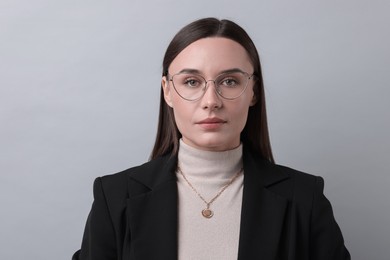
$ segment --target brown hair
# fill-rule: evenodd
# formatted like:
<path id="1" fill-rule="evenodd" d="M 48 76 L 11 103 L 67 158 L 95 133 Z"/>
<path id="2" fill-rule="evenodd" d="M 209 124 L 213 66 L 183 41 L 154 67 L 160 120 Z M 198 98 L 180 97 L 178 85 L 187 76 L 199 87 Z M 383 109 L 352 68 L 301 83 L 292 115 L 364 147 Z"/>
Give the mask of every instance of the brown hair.
<path id="1" fill-rule="evenodd" d="M 258 154 L 263 158 L 274 163 L 270 142 L 267 123 L 265 100 L 264 89 L 259 56 L 255 46 L 251 39 L 244 29 L 235 23 L 229 20 L 219 20 L 215 18 L 205 18 L 193 22 L 182 28 L 175 36 L 170 43 L 166 51 L 163 61 L 163 76 L 167 76 L 169 66 L 179 53 L 189 45 L 194 42 L 200 39 L 210 37 L 221 37 L 230 39 L 242 45 L 248 53 L 254 68 L 255 81 L 254 90 L 256 100 L 256 104 L 250 107 L 246 124 L 241 134 L 241 140 L 245 147 Z M 152 159 L 168 153 L 175 155 L 178 151 L 181 134 L 178 129 L 174 118 L 173 109 L 166 104 L 162 88 L 161 87 L 160 100 L 160 105 L 158 129 L 154 147 L 150 157 Z"/>

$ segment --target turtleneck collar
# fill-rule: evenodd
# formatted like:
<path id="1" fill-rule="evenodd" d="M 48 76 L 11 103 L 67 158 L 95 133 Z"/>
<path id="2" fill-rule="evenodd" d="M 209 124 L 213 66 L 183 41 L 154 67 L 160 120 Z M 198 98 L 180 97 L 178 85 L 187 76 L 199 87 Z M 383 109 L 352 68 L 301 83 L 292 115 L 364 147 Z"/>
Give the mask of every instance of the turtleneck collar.
<path id="1" fill-rule="evenodd" d="M 242 158 L 242 144 L 232 150 L 222 151 L 221 152 L 201 150 L 185 144 L 181 138 L 178 155 L 178 160 L 180 168 L 187 176 L 212 179 L 214 178 L 219 179 L 229 179 L 239 171 L 243 167 Z"/>

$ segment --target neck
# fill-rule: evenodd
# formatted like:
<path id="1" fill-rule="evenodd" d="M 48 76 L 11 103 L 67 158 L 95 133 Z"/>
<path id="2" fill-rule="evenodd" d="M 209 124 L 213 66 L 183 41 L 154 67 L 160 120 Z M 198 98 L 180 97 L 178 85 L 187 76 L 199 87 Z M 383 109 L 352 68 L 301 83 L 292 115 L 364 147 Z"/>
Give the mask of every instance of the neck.
<path id="1" fill-rule="evenodd" d="M 186 176 L 191 176 L 203 178 L 219 178 L 226 179 L 230 178 L 238 172 L 242 167 L 242 145 L 241 145 L 234 149 L 225 151 L 218 152 L 214 151 L 206 151 L 195 148 L 186 144 L 180 139 L 180 146 L 178 156 L 178 161 L 181 169 Z"/>

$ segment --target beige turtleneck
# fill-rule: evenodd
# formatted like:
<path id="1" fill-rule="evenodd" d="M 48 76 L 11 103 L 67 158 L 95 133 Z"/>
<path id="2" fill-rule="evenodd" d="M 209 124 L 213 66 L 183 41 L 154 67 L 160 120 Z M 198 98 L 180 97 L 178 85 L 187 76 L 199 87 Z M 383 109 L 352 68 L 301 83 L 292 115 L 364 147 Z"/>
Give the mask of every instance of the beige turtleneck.
<path id="1" fill-rule="evenodd" d="M 214 216 L 209 219 L 203 217 L 201 212 L 207 206 L 190 187 L 179 172 L 177 172 L 178 195 L 178 217 L 179 221 L 178 226 L 178 260 L 201 260 L 222 259 L 226 260 L 237 259 L 238 255 L 238 251 L 243 184 L 243 174 L 241 173 L 229 187 L 210 205 L 210 209 L 214 211 Z M 243 167 L 242 160 L 242 145 L 232 150 L 217 152 L 199 150 L 188 145 L 181 140 L 178 156 L 178 163 L 183 173 L 196 190 L 204 197 L 206 201 L 210 201 L 231 178 Z"/>

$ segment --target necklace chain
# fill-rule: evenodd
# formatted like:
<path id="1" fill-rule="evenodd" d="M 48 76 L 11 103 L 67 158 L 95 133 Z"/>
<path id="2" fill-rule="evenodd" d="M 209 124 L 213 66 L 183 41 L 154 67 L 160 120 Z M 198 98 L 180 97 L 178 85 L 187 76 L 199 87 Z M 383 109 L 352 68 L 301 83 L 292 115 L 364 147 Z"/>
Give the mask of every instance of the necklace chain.
<path id="1" fill-rule="evenodd" d="M 213 216 L 213 212 L 214 211 L 210 210 L 210 205 L 227 189 L 238 177 L 243 170 L 243 168 L 242 168 L 231 178 L 229 182 L 224 185 L 212 199 L 208 202 L 197 190 L 190 182 L 182 171 L 180 167 L 181 166 L 177 166 L 177 169 L 184 179 L 189 186 L 196 194 L 206 205 L 206 209 L 202 210 L 202 215 L 206 218 L 210 218 Z"/>

